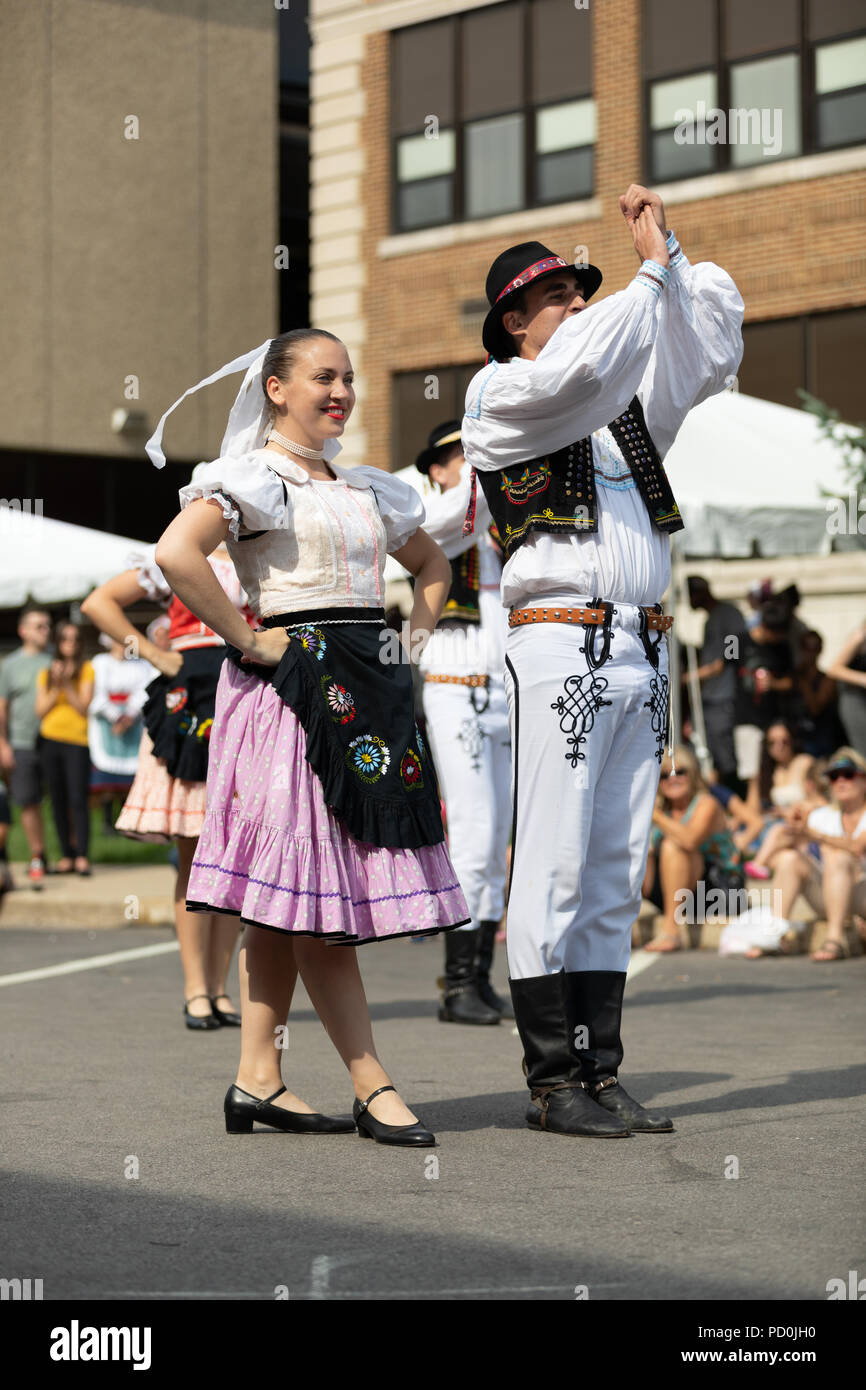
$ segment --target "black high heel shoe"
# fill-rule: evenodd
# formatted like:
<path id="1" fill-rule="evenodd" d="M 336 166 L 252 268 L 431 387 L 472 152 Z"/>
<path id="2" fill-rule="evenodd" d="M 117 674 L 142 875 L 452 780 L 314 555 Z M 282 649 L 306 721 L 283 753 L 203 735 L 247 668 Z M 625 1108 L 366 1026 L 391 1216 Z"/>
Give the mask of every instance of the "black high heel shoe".
<path id="1" fill-rule="evenodd" d="M 232 1085 L 227 1091 L 224 1102 L 226 1133 L 252 1133 L 254 1121 L 288 1133 L 305 1134 L 334 1134 L 354 1132 L 355 1122 L 347 1117 L 332 1117 L 317 1113 L 310 1114 L 290 1111 L 285 1108 L 276 1106 L 270 1103 L 287 1090 L 283 1085 L 269 1097 L 262 1100 L 244 1091 L 236 1085 Z"/>
<path id="2" fill-rule="evenodd" d="M 210 997 L 212 1009 L 215 1016 L 220 1024 L 226 1026 L 241 1026 L 242 1020 L 240 1013 L 232 1011 L 227 1011 L 220 1009 L 217 1005 L 217 999 L 230 996 L 222 994 L 216 996 Z"/>
<path id="3" fill-rule="evenodd" d="M 220 1022 L 213 1012 L 204 1016 L 194 1016 L 189 1013 L 188 1004 L 198 998 L 207 998 L 210 1002 L 210 996 L 202 993 L 185 1000 L 183 1009 L 186 1027 L 193 1030 L 212 1030 L 220 1028 Z"/>
<path id="4" fill-rule="evenodd" d="M 353 1115 L 360 1137 L 373 1139 L 379 1143 L 395 1146 L 436 1146 L 435 1136 L 424 1128 L 418 1121 L 408 1125 L 391 1125 L 378 1121 L 369 1113 L 368 1108 L 372 1100 L 385 1091 L 397 1091 L 393 1085 L 386 1085 L 376 1090 L 363 1102 L 356 1099 L 353 1108 Z"/>

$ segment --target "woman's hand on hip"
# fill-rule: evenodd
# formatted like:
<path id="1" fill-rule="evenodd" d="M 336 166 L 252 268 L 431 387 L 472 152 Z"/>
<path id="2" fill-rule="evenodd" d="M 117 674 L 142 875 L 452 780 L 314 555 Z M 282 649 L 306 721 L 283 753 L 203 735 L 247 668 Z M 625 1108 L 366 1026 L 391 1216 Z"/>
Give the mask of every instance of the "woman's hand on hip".
<path id="1" fill-rule="evenodd" d="M 182 653 L 175 651 L 158 651 L 150 662 L 165 676 L 171 678 L 175 677 L 179 672 L 183 663 Z"/>
<path id="2" fill-rule="evenodd" d="M 278 665 L 291 640 L 285 628 L 272 628 L 253 633 L 251 643 L 245 650 L 242 660 L 243 664 L 258 664 L 272 666 Z"/>

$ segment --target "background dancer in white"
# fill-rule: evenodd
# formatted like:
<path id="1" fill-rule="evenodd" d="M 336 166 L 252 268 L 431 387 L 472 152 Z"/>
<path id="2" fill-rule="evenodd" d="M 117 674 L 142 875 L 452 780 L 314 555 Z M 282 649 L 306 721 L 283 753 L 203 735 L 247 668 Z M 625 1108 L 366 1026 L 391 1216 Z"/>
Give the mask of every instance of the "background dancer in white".
<path id="1" fill-rule="evenodd" d="M 532 1099 L 526 1118 L 531 1127 L 574 1135 L 613 1136 L 674 1128 L 668 1117 L 644 1110 L 619 1084 L 621 1010 L 632 924 L 637 913 L 668 716 L 668 665 L 660 600 L 670 579 L 670 533 L 683 525 L 661 462 L 690 408 L 723 388 L 741 360 L 743 302 L 730 276 L 711 263 L 691 266 L 667 226 L 661 198 L 633 184 L 619 201 L 642 265 L 627 288 L 585 311 L 603 277 L 593 265 L 572 265 L 536 241 L 510 248 L 495 260 L 485 284 L 490 306 L 482 337 L 491 359 L 469 386 L 461 438 L 506 549 L 501 601 L 510 610 L 505 675 L 512 723 L 514 816 L 508 914 L 508 957 L 513 1002 Z"/>
<path id="2" fill-rule="evenodd" d="M 507 625 L 499 594 L 503 560 L 502 548 L 490 533 L 491 519 L 481 498 L 475 536 L 463 536 L 463 524 L 470 492 L 471 470 L 464 460 L 459 420 L 449 420 L 432 430 L 427 447 L 416 458 L 416 469 L 430 479 L 432 485 L 423 495 L 426 510 L 425 529 L 451 561 L 452 584 L 441 618 L 418 662 L 424 677 L 424 707 L 428 734 L 446 808 L 450 855 L 473 920 L 445 936 L 445 962 L 439 1018 L 445 1022 L 484 1025 L 512 1015 L 510 1005 L 491 987 L 490 976 L 497 929 L 504 911 L 507 849 L 510 832 L 510 731 L 504 683 L 504 654 Z"/>

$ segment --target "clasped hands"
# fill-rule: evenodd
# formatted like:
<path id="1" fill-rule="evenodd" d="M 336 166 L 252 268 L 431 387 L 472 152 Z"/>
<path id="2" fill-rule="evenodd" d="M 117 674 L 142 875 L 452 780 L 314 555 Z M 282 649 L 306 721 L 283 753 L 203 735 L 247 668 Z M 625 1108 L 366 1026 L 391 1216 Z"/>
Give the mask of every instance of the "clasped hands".
<path id="1" fill-rule="evenodd" d="M 641 261 L 650 259 L 666 267 L 669 262 L 666 240 L 667 232 L 663 202 L 659 195 L 638 184 L 631 184 L 619 201 L 621 210 L 632 233 L 636 251 Z"/>

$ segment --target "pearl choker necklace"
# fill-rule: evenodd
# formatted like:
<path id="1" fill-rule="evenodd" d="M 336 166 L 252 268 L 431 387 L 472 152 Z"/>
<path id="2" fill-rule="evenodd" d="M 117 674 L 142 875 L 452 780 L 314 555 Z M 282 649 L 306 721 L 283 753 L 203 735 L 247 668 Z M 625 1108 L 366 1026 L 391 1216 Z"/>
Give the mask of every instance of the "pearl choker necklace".
<path id="1" fill-rule="evenodd" d="M 268 437 L 268 443 L 272 440 L 287 450 L 303 458 L 314 460 L 324 460 L 324 450 L 313 450 L 300 445 L 284 437 L 276 431 L 271 431 Z"/>

